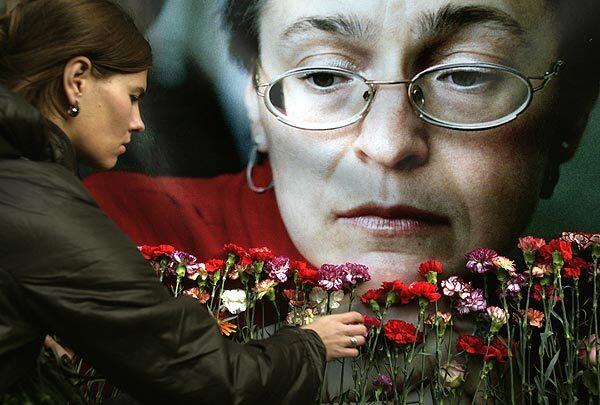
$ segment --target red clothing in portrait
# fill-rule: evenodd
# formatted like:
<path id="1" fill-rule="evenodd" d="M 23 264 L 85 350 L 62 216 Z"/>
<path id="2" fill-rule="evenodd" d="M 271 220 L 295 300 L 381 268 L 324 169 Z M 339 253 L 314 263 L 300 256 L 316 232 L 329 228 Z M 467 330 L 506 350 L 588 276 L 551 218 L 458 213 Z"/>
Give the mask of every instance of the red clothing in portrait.
<path id="1" fill-rule="evenodd" d="M 302 258 L 290 239 L 280 216 L 273 189 L 261 194 L 253 193 L 247 186 L 244 173 L 228 174 L 212 178 L 151 177 L 143 174 L 120 172 L 97 173 L 86 178 L 84 183 L 104 212 L 137 244 L 168 244 L 195 255 L 202 261 L 221 256 L 224 243 L 233 242 L 245 247 L 269 247 L 276 254 L 285 255 L 297 260 Z M 270 166 L 266 163 L 255 168 L 253 175 L 257 184 L 268 184 L 271 178 Z"/>

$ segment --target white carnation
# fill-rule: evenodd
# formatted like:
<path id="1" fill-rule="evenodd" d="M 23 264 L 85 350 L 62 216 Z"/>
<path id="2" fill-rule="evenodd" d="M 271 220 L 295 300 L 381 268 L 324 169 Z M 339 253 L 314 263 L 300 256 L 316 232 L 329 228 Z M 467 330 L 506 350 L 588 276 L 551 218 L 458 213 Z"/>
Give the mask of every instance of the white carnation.
<path id="1" fill-rule="evenodd" d="M 244 290 L 238 289 L 232 290 L 225 290 L 222 294 L 221 298 L 223 306 L 232 314 L 237 314 L 246 310 L 246 295 Z"/>

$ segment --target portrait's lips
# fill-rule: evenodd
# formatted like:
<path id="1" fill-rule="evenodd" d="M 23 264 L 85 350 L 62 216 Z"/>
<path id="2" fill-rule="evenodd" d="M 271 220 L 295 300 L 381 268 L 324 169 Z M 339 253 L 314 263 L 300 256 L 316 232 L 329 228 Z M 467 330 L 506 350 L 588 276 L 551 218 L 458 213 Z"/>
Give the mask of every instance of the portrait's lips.
<path id="1" fill-rule="evenodd" d="M 338 221 L 356 227 L 361 228 L 369 232 L 378 236 L 386 236 L 390 237 L 414 234 L 432 227 L 449 226 L 450 222 L 448 218 L 437 214 L 414 207 L 405 205 L 383 206 L 375 204 L 366 204 L 337 214 Z"/>

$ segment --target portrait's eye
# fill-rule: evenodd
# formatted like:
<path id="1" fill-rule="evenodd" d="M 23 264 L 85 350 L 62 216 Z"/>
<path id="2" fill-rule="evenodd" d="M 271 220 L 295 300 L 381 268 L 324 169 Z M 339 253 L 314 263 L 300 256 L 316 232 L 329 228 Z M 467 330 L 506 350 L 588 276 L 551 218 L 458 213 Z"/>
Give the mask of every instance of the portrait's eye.
<path id="1" fill-rule="evenodd" d="M 306 81 L 310 85 L 318 89 L 330 89 L 336 86 L 344 83 L 352 79 L 344 76 L 329 72 L 312 72 L 314 73 L 309 73 L 302 76 L 301 79 Z"/>
<path id="2" fill-rule="evenodd" d="M 500 75 L 488 70 L 463 70 L 455 69 L 447 72 L 439 72 L 441 73 L 436 79 L 439 81 L 445 82 L 456 88 L 472 89 L 484 86 L 490 86 L 496 83 L 501 79 Z"/>
<path id="3" fill-rule="evenodd" d="M 328 87 L 334 84 L 335 82 L 335 78 L 333 75 L 324 73 L 317 73 L 312 76 L 312 80 L 315 85 L 319 87 Z"/>
<path id="4" fill-rule="evenodd" d="M 481 78 L 479 73 L 473 72 L 457 72 L 451 75 L 451 79 L 453 83 L 462 86 L 472 86 L 478 82 Z"/>

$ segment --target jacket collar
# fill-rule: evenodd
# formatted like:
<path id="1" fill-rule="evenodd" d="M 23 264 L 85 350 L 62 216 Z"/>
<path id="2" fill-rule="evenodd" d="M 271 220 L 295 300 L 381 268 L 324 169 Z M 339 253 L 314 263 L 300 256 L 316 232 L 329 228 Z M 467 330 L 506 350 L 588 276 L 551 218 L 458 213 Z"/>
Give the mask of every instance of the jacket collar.
<path id="1" fill-rule="evenodd" d="M 35 161 L 47 161 L 61 164 L 71 171 L 76 172 L 76 160 L 74 150 L 69 139 L 63 131 L 54 124 L 44 119 L 38 111 L 20 96 L 0 86 L 0 159 L 16 159 L 23 158 Z"/>

